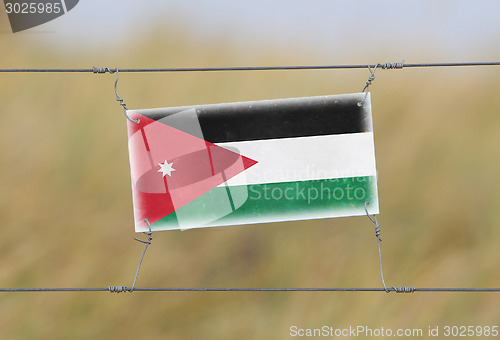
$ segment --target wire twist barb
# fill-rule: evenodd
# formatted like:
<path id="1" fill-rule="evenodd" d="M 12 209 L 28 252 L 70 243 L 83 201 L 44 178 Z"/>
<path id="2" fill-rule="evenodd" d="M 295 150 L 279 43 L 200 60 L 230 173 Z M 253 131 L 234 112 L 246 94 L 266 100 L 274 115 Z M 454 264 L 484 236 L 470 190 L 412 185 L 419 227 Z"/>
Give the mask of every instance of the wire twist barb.
<path id="1" fill-rule="evenodd" d="M 375 78 L 375 72 L 377 68 L 381 64 L 376 64 L 373 69 L 372 69 L 369 65 L 368 68 L 371 74 L 370 75 L 362 91 L 362 93 L 365 93 L 365 95 L 362 101 L 357 103 L 357 104 L 359 107 L 363 106 L 364 102 L 365 102 L 368 95 L 368 90 L 369 86 L 371 86 L 373 81 Z"/>
<path id="2" fill-rule="evenodd" d="M 401 62 L 389 63 L 379 64 L 379 67 L 385 70 L 386 69 L 402 69 L 404 66 L 404 60 Z"/>
<path id="3" fill-rule="evenodd" d="M 131 291 L 125 286 L 109 286 L 108 289 L 109 292 L 115 293 L 119 293 Z"/>
<path id="4" fill-rule="evenodd" d="M 413 285 L 412 287 L 408 286 L 409 287 L 392 287 L 393 291 L 395 291 L 397 293 L 414 293 L 416 288 Z"/>
<path id="5" fill-rule="evenodd" d="M 96 74 L 98 73 L 101 74 L 109 73 L 112 74 L 118 71 L 118 69 L 116 68 L 114 69 L 106 67 L 95 67 L 95 65 L 92 69 L 93 73 Z"/>

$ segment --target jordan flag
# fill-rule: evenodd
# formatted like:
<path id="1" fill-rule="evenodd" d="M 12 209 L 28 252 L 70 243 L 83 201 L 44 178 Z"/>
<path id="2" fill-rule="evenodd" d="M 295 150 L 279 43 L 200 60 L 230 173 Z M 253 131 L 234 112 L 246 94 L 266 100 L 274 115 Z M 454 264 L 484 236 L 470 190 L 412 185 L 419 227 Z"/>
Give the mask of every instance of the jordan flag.
<path id="1" fill-rule="evenodd" d="M 130 118 L 139 122 L 128 122 L 129 147 L 135 224 L 136 233 L 148 230 L 147 219 L 154 231 L 335 217 L 363 215 L 365 202 L 369 202 L 369 213 L 378 214 L 378 202 L 374 145 L 371 112 L 370 95 L 359 105 L 365 97 L 364 93 L 355 94 L 181 107 L 126 111 Z"/>

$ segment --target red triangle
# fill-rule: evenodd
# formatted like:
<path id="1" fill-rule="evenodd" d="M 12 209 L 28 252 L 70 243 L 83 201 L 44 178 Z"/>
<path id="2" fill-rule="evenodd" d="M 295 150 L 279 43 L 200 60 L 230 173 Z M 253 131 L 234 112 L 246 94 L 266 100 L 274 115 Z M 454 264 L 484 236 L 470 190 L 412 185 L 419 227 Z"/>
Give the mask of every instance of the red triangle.
<path id="1" fill-rule="evenodd" d="M 129 149 L 131 169 L 134 210 L 135 224 L 143 230 L 145 217 L 151 223 L 155 222 L 218 186 L 257 163 L 257 161 L 221 147 L 187 133 L 129 110 L 130 119 L 140 119 L 139 123 L 128 122 L 129 140 Z M 161 165 L 167 162 L 174 169 L 170 174 L 159 172 Z"/>

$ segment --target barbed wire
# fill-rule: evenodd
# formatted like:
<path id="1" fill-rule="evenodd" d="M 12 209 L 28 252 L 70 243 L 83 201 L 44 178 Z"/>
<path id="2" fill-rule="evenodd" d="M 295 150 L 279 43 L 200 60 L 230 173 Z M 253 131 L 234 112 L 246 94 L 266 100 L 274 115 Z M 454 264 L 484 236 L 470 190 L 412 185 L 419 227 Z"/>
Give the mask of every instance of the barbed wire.
<path id="1" fill-rule="evenodd" d="M 259 71 L 282 70 L 317 70 L 340 69 L 362 69 L 378 67 L 384 69 L 418 68 L 429 67 L 456 67 L 479 66 L 500 66 L 500 62 L 455 62 L 433 63 L 411 63 L 398 62 L 394 63 L 359 64 L 341 65 L 307 65 L 285 66 L 244 66 L 222 67 L 190 67 L 168 68 L 127 68 L 105 67 L 81 68 L 17 68 L 7 69 L 9 68 L 0 69 L 0 72 L 9 72 L 14 73 L 18 72 L 49 73 L 53 72 L 62 73 L 113 73 L 117 71 L 122 72 L 202 72 L 229 71 Z"/>

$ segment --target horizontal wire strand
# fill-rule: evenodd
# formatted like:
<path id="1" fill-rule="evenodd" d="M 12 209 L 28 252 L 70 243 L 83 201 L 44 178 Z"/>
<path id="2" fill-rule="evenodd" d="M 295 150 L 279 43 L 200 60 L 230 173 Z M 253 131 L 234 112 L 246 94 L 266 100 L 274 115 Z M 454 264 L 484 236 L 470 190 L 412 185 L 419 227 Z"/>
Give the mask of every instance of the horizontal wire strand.
<path id="1" fill-rule="evenodd" d="M 140 291 L 145 292 L 382 292 L 386 293 L 385 288 L 174 288 L 136 288 L 132 291 L 136 292 Z M 112 286 L 105 288 L 0 288 L 0 292 L 72 292 L 131 292 L 128 288 L 119 286 L 120 290 Z M 432 292 L 500 292 L 500 288 L 420 288 L 410 287 L 412 291 L 397 291 L 397 293 Z"/>
<path id="2" fill-rule="evenodd" d="M 390 63 L 364 64 L 344 65 L 310 65 L 288 66 L 247 66 L 225 67 L 192 67 L 170 68 L 85 68 L 81 69 L 61 68 L 29 68 L 23 69 L 19 68 L 7 69 L 0 69 L 0 72 L 21 73 L 25 72 L 42 73 L 47 72 L 70 73 L 105 73 L 111 70 L 117 70 L 120 72 L 188 72 L 241 71 L 256 71 L 279 70 L 313 70 L 336 69 L 358 69 L 373 68 L 380 65 L 382 69 L 407 68 L 436 67 L 484 66 L 500 66 L 500 62 L 447 62 L 445 63 Z M 398 64 L 402 67 L 387 67 L 390 65 L 395 65 Z"/>

